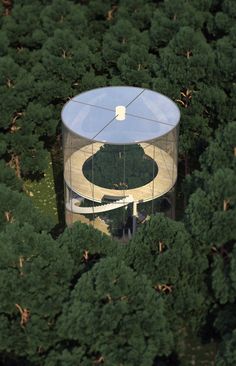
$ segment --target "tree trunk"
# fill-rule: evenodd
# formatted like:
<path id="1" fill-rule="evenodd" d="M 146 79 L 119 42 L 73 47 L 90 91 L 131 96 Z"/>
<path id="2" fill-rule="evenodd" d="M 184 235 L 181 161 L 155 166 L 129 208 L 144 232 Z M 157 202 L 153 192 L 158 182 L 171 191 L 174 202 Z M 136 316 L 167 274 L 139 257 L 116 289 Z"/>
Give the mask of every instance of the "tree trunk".
<path id="1" fill-rule="evenodd" d="M 227 211 L 229 203 L 229 200 L 228 199 L 224 199 L 223 202 L 223 211 Z"/>
<path id="2" fill-rule="evenodd" d="M 3 8 L 4 6 L 4 11 L 3 15 L 6 16 L 10 15 L 11 14 L 11 10 L 13 5 L 13 1 L 11 0 L 2 0 Z"/>
<path id="3" fill-rule="evenodd" d="M 9 166 L 12 167 L 15 171 L 16 175 L 20 180 L 21 176 L 20 165 L 20 160 L 18 155 L 12 154 L 11 161 L 10 159 Z"/>

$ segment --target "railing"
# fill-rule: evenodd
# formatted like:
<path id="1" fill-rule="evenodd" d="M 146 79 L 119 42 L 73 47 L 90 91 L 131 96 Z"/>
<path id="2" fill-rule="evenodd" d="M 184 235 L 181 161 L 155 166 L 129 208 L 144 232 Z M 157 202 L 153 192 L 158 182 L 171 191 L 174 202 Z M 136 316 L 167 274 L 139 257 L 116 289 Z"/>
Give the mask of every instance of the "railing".
<path id="1" fill-rule="evenodd" d="M 72 198 L 71 200 L 66 203 L 66 209 L 74 213 L 85 214 L 97 213 L 109 211 L 122 207 L 126 206 L 130 203 L 134 202 L 133 196 L 129 195 L 128 196 L 122 197 L 122 198 L 111 203 L 104 204 L 99 206 L 85 207 L 77 205 L 80 201 L 76 198 Z"/>

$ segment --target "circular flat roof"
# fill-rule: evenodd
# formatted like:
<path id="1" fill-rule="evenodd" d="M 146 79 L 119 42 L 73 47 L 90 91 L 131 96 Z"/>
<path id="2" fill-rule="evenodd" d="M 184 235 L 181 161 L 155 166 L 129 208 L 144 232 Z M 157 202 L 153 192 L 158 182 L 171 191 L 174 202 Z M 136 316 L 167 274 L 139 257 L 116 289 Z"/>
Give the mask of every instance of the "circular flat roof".
<path id="1" fill-rule="evenodd" d="M 65 127 L 75 134 L 90 140 L 114 144 L 130 144 L 148 141 L 162 136 L 169 132 L 176 127 L 180 119 L 180 112 L 176 104 L 167 97 L 161 94 L 147 89 L 125 86 L 106 87 L 99 88 L 79 94 L 68 101 L 63 108 L 62 113 L 62 120 Z"/>

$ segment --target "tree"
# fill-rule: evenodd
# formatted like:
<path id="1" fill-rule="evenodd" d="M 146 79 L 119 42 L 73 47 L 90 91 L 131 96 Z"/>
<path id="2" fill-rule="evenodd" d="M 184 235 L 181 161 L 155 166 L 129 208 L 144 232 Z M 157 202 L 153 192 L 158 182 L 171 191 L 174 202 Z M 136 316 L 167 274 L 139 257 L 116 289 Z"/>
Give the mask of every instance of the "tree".
<path id="1" fill-rule="evenodd" d="M 139 45 L 131 45 L 129 50 L 124 54 L 119 57 L 117 64 L 118 69 L 121 73 L 121 78 L 125 81 L 127 85 L 139 86 L 148 88 L 150 86 L 152 70 L 152 65 L 155 63 L 156 59 L 153 55 L 151 55 L 147 46 Z"/>
<path id="2" fill-rule="evenodd" d="M 196 242 L 201 253 L 205 253 L 208 257 L 209 265 L 207 280 L 209 291 L 212 295 L 212 307 L 210 311 L 212 319 L 212 323 L 220 336 L 221 344 L 217 357 L 217 365 L 233 365 L 235 358 L 233 347 L 235 335 L 234 332 L 236 321 L 233 310 L 236 302 L 236 269 L 235 260 L 236 218 L 235 203 L 236 199 L 235 160 L 235 123 L 229 123 L 225 128 L 221 128 L 217 131 L 215 140 L 211 142 L 209 146 L 201 158 L 202 171 L 196 172 L 193 178 L 194 186 L 198 185 L 198 189 L 190 196 L 189 203 L 186 213 L 186 222 L 192 236 Z"/>
<path id="3" fill-rule="evenodd" d="M 193 1 L 189 3 L 182 0 L 180 1 L 168 1 L 159 4 L 158 8 L 155 10 L 150 30 L 150 34 L 152 49 L 157 50 L 161 47 L 166 46 L 180 29 L 182 27 L 188 26 L 195 30 L 201 30 L 204 26 L 204 22 L 206 22 L 210 16 L 209 10 L 210 4 L 206 2 L 197 2 L 193 3 Z"/>
<path id="4" fill-rule="evenodd" d="M 83 273 L 89 270 L 102 258 L 109 256 L 115 256 L 117 251 L 117 243 L 108 236 L 103 234 L 99 231 L 88 225 L 77 222 L 70 228 L 66 228 L 62 235 L 58 238 L 58 242 L 60 246 L 67 248 L 70 254 L 73 259 L 73 265 L 72 269 L 73 277 L 72 285 L 74 286 L 82 274 Z"/>
<path id="5" fill-rule="evenodd" d="M 115 15 L 116 15 L 118 19 L 130 19 L 130 20 L 135 27 L 141 31 L 145 30 L 150 28 L 150 24 L 152 17 L 152 13 L 155 7 L 155 6 L 152 1 L 146 1 L 142 0 L 134 1 L 136 0 L 131 0 L 128 2 L 124 0 L 119 0 L 119 4 L 115 10 Z"/>
<path id="6" fill-rule="evenodd" d="M 217 131 L 215 140 L 212 141 L 201 158 L 201 171 L 195 173 L 192 180 L 193 188 L 199 188 L 191 195 L 186 213 L 186 218 L 187 224 L 193 237 L 203 244 L 208 253 L 211 249 L 211 245 L 215 245 L 220 246 L 235 238 L 235 232 L 233 228 L 235 209 L 235 156 L 234 150 L 236 129 L 234 123 L 230 123 L 223 129 L 221 128 Z"/>
<path id="7" fill-rule="evenodd" d="M 27 3 L 20 1 L 12 7 L 11 16 L 7 16 L 3 17 L 3 27 L 8 37 L 13 53 L 16 54 L 17 50 L 26 48 L 31 49 L 37 48 L 41 45 L 34 38 L 35 31 L 40 28 L 40 19 L 39 15 L 42 9 L 42 2 L 37 0 L 36 1 Z M 15 48 L 15 52 L 13 51 Z"/>
<path id="8" fill-rule="evenodd" d="M 61 0 L 54 0 L 49 4 L 47 3 L 40 14 L 40 18 L 42 22 L 42 27 L 45 32 L 49 37 L 53 35 L 56 29 L 63 30 L 68 29 L 73 30 L 73 34 L 78 38 L 82 38 L 86 32 L 88 28 L 88 19 L 86 16 L 84 7 L 71 1 Z"/>
<path id="9" fill-rule="evenodd" d="M 83 274 L 73 291 L 69 302 L 65 305 L 63 313 L 58 321 L 58 332 L 60 336 L 61 342 L 55 346 L 53 351 L 49 354 L 46 365 L 57 365 L 78 363 L 82 365 L 88 365 L 92 363 L 104 363 L 108 365 L 122 364 L 127 365 L 134 365 L 138 363 L 145 366 L 152 365 L 155 357 L 170 354 L 173 345 L 172 336 L 166 316 L 163 302 L 151 287 L 145 276 L 138 275 L 133 271 L 126 267 L 124 263 L 114 258 L 105 258 L 98 263 L 88 272 Z M 68 345 L 65 351 L 65 344 Z"/>
<path id="10" fill-rule="evenodd" d="M 208 303 L 205 298 L 206 294 L 206 288 L 204 284 L 204 272 L 208 266 L 206 256 L 199 254 L 192 241 L 183 224 L 169 219 L 162 215 L 154 216 L 144 225 L 140 228 L 134 237 L 124 249 L 121 255 L 125 262 L 129 266 L 140 274 L 146 274 L 151 281 L 152 285 L 158 293 L 160 293 L 168 307 L 168 315 L 172 322 L 172 329 L 179 331 L 180 326 L 190 325 L 194 328 L 199 327 L 204 320 Z"/>
<path id="11" fill-rule="evenodd" d="M 83 167 L 83 171 L 86 177 L 95 184 L 103 187 L 121 190 L 135 188 L 146 184 L 152 180 L 157 173 L 157 167 L 153 160 L 147 158 L 143 148 L 137 144 L 132 146 L 116 145 L 103 145 L 93 157 L 93 162 L 90 160 L 85 163 Z M 106 169 L 109 165 L 110 169 Z"/>
<path id="12" fill-rule="evenodd" d="M 25 222 L 31 225 L 35 228 L 35 232 L 48 231 L 52 228 L 52 224 L 48 218 L 41 215 L 38 210 L 34 207 L 29 197 L 27 197 L 24 193 L 20 193 L 10 189 L 5 184 L 1 183 L 0 186 L 0 199 L 1 203 L 0 208 L 0 229 L 2 230 L 7 226 L 11 225 L 13 223 L 18 223 L 21 227 Z"/>
<path id="13" fill-rule="evenodd" d="M 224 339 L 223 344 L 222 342 L 218 355 L 217 353 L 216 364 L 218 366 L 225 366 L 223 365 L 231 366 L 235 365 L 236 359 L 236 351 L 235 353 L 236 345 L 236 330 L 234 330 L 234 331 L 231 335 L 227 335 Z"/>
<path id="14" fill-rule="evenodd" d="M 23 185 L 22 181 L 18 179 L 13 169 L 12 169 L 5 164 L 4 160 L 0 160 L 0 183 L 4 183 L 7 187 L 13 189 L 11 190 L 15 190 L 19 191 L 22 189 Z"/>
<path id="15" fill-rule="evenodd" d="M 103 38 L 103 42 L 102 53 L 106 65 L 109 70 L 109 73 L 112 74 L 116 69 L 116 63 L 120 56 L 125 56 L 125 55 L 132 45 L 138 44 L 143 47 L 148 48 L 149 44 L 149 38 L 147 32 L 139 32 L 132 24 L 128 19 L 123 19 L 121 18 L 106 32 Z"/>
<path id="16" fill-rule="evenodd" d="M 8 159 L 15 170 L 18 177 L 29 172 L 30 169 L 34 172 L 45 170 L 45 159 L 46 153 L 43 149 L 43 144 L 39 140 L 39 135 L 35 134 L 34 126 L 30 127 L 22 124 L 22 118 L 24 115 L 27 104 L 33 93 L 33 83 L 34 79 L 32 75 L 28 74 L 25 69 L 16 64 L 10 56 L 6 56 L 1 58 L 0 67 L 1 73 L 0 88 L 0 92 L 4 93 L 5 97 L 0 99 L 3 111 L 0 122 L 1 128 L 1 132 L 4 137 L 4 141 L 7 147 Z"/>
<path id="17" fill-rule="evenodd" d="M 16 358 L 22 357 L 38 364 L 45 353 L 55 341 L 56 336 L 55 329 L 55 323 L 57 318 L 61 312 L 63 302 L 67 298 L 69 289 L 69 281 L 71 277 L 71 259 L 66 248 L 59 248 L 57 242 L 44 232 L 40 234 L 35 232 L 33 226 L 29 224 L 20 225 L 16 222 L 7 226 L 5 230 L 0 233 L 0 244 L 1 292 L 0 296 L 1 308 L 0 315 L 1 319 L 0 332 L 1 343 L 0 348 L 1 353 Z"/>

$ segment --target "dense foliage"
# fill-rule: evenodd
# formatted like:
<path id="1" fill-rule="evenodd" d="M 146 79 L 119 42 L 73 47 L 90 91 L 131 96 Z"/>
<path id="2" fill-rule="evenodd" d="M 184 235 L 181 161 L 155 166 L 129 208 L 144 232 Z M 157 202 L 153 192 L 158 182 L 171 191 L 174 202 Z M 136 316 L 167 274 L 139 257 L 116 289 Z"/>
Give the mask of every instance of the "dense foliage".
<path id="1" fill-rule="evenodd" d="M 205 329 L 219 346 L 215 361 L 217 366 L 235 366 L 236 322 L 236 205 L 236 127 L 235 87 L 236 65 L 236 4 L 234 0 L 103 0 L 17 0 L 0 3 L 0 107 L 0 283 L 0 363 L 5 366 L 20 365 L 33 366 L 84 365 L 133 366 L 137 364 L 146 366 L 175 365 L 181 358 L 186 328 L 199 335 Z M 181 205 L 183 220 L 175 222 L 161 215 L 154 216 L 140 227 L 129 243 L 118 242 L 79 222 L 59 235 L 57 227 L 53 229 L 49 218 L 41 215 L 33 205 L 24 184 L 25 179 L 40 179 L 48 161 L 48 153 L 61 143 L 60 112 L 65 102 L 80 92 L 105 85 L 130 85 L 152 89 L 166 94 L 178 104 L 181 110 L 179 157 L 180 178 L 177 194 L 185 194 L 186 209 Z M 137 158 L 138 169 L 143 169 L 141 159 Z M 120 183 L 119 177 L 111 177 Z"/>
<path id="2" fill-rule="evenodd" d="M 152 180 L 156 175 L 158 170 L 155 162 L 145 154 L 144 149 L 139 145 L 103 145 L 100 149 L 93 157 L 93 163 L 91 159 L 86 161 L 83 167 L 83 172 L 87 179 L 91 181 L 95 184 L 106 188 L 122 190 L 136 188 L 146 184 Z M 92 169 L 94 173 L 92 175 Z"/>

